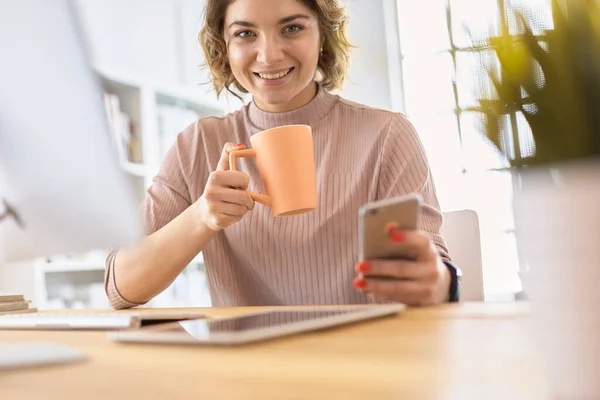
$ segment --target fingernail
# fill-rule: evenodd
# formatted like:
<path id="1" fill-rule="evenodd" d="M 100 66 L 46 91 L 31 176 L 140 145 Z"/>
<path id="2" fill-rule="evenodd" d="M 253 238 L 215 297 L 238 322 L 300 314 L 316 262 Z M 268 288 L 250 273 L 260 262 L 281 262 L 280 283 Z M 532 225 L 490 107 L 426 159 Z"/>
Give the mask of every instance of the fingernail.
<path id="1" fill-rule="evenodd" d="M 355 278 L 353 284 L 355 288 L 360 290 L 365 288 L 367 284 L 366 280 L 362 278 Z"/>
<path id="2" fill-rule="evenodd" d="M 396 243 L 405 241 L 404 240 L 405 236 L 402 232 L 397 231 L 390 233 L 390 237 L 389 235 L 390 241 L 391 241 Z"/>
<path id="3" fill-rule="evenodd" d="M 243 144 L 235 144 L 234 147 L 237 148 L 245 147 L 245 145 Z"/>
<path id="4" fill-rule="evenodd" d="M 393 222 L 392 223 L 388 223 L 385 227 L 385 232 L 387 233 L 391 233 L 397 230 L 398 228 L 398 224 Z"/>
<path id="5" fill-rule="evenodd" d="M 370 263 L 362 261 L 357 264 L 357 272 L 364 273 L 369 272 L 371 266 Z"/>

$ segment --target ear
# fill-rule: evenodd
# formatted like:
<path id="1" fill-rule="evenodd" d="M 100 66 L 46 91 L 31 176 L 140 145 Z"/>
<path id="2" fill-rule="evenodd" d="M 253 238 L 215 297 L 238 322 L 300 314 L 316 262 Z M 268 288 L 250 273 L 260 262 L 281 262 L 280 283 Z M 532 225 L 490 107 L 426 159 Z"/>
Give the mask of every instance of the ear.
<path id="1" fill-rule="evenodd" d="M 320 42 L 319 58 L 320 57 L 322 56 L 324 51 L 324 47 L 326 43 L 326 40 L 324 39 L 323 38 Z"/>

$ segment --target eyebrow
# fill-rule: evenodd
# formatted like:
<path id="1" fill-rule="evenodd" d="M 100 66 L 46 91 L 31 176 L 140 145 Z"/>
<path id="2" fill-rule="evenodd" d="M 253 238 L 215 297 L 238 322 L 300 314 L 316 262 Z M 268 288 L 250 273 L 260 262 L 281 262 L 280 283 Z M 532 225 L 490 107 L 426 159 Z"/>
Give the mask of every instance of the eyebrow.
<path id="1" fill-rule="evenodd" d="M 309 16 L 302 14 L 296 14 L 280 19 L 279 24 L 279 25 L 288 23 L 297 19 L 303 19 L 308 20 Z M 228 29 L 235 25 L 246 27 L 251 27 L 255 28 L 256 26 L 253 24 L 249 22 L 245 21 L 233 21 L 228 27 Z"/>

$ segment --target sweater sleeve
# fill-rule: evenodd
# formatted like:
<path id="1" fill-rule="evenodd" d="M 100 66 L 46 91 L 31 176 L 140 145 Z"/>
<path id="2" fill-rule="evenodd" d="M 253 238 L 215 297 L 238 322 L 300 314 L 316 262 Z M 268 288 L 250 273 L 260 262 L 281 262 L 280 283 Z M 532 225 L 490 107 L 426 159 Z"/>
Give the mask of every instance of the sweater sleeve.
<path id="1" fill-rule="evenodd" d="M 395 114 L 390 123 L 381 154 L 380 171 L 377 192 L 378 199 L 383 199 L 415 193 L 420 193 L 423 199 L 422 212 L 420 219 L 420 228 L 428 233 L 438 249 L 440 255 L 443 259 L 450 260 L 447 246 L 440 232 L 442 221 L 442 216 L 427 158 L 421 142 L 412 124 L 402 114 Z"/>
<path id="2" fill-rule="evenodd" d="M 180 214 L 193 203 L 191 194 L 190 183 L 195 172 L 195 164 L 198 146 L 197 124 L 193 124 L 178 136 L 176 143 L 171 147 L 151 185 L 147 190 L 143 203 L 140 207 L 146 234 L 149 235 L 157 231 Z M 127 308 L 142 305 L 139 303 L 133 303 L 123 298 L 118 289 L 116 281 L 114 264 L 118 254 L 118 250 L 114 250 L 108 255 L 105 265 L 105 291 L 111 306 L 117 309 Z"/>

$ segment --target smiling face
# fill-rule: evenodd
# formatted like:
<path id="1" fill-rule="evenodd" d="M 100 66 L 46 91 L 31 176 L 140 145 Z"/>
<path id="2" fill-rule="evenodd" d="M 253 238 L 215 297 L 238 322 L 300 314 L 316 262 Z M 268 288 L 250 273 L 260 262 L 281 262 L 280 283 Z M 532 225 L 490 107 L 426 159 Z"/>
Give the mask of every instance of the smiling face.
<path id="1" fill-rule="evenodd" d="M 280 112 L 296 109 L 306 104 L 314 97 L 316 90 L 315 78 L 321 45 L 318 21 L 316 16 L 301 0 L 234 0 L 227 9 L 224 22 L 224 39 L 227 44 L 228 58 L 232 73 L 241 86 L 251 93 L 257 106 L 265 111 Z"/>

